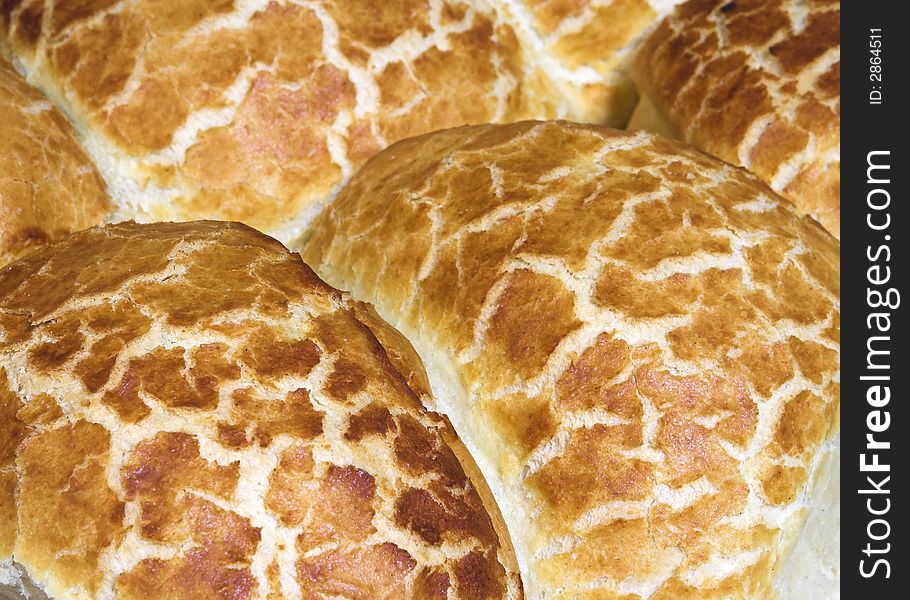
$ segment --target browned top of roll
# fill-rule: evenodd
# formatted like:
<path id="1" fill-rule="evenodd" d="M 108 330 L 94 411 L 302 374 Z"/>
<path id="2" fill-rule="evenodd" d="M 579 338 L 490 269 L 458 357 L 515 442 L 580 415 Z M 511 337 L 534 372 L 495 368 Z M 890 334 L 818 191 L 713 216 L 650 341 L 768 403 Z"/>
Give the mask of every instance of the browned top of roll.
<path id="1" fill-rule="evenodd" d="M 543 69 L 560 90 L 567 103 L 567 118 L 583 122 L 606 123 L 616 126 L 624 126 L 634 106 L 635 96 L 627 74 L 632 49 L 647 29 L 653 27 L 661 14 L 668 10 L 668 5 L 679 0 L 610 0 L 606 1 L 574 0 L 498 0 L 498 4 L 508 12 L 510 21 Z"/>
<path id="2" fill-rule="evenodd" d="M 647 40 L 637 55 L 632 75 L 641 90 L 687 141 L 732 163 L 747 167 L 775 190 L 794 202 L 800 211 L 814 216 L 835 235 L 839 235 L 840 177 L 840 51 L 839 2 L 835 0 L 813 0 L 806 2 L 783 0 L 690 0 L 676 9 Z"/>
<path id="3" fill-rule="evenodd" d="M 452 0 L 436 3 L 405 0 L 321 0 L 310 4 L 267 0 L 249 2 L 186 0 L 93 1 L 73 4 L 54 0 L 27 0 L 2 4 L 0 44 L 25 64 L 31 79 L 54 98 L 76 122 L 124 214 L 144 221 L 213 218 L 244 221 L 285 241 L 293 239 L 326 199 L 365 159 L 397 139 L 443 127 L 553 115 L 559 102 L 539 70 L 527 61 L 511 26 L 484 2 Z"/>
<path id="4" fill-rule="evenodd" d="M 9 63 L 0 58 L 0 267 L 38 245 L 61 239 L 68 234 L 100 223 L 109 209 L 103 182 L 89 159 L 74 138 L 69 124 L 44 96 L 25 82 Z"/>
<path id="5" fill-rule="evenodd" d="M 437 399 L 485 472 L 511 531 L 529 596 L 551 598 L 770 598 L 780 564 L 808 505 L 806 496 L 821 456 L 830 450 L 838 413 L 839 299 L 839 244 L 813 220 L 802 218 L 754 176 L 671 139 L 554 122 L 457 128 L 397 143 L 368 162 L 316 222 L 303 258 L 327 280 L 372 303 L 410 339 L 424 360 Z"/>
<path id="6" fill-rule="evenodd" d="M 78 233 L 0 270 L 0 561 L 11 557 L 55 598 L 94 597 L 115 592 L 118 598 L 277 598 L 339 596 L 355 598 L 521 598 L 514 560 L 503 548 L 494 507 L 484 510 L 485 486 L 470 481 L 476 467 L 459 451 L 448 421 L 424 409 L 420 397 L 428 393 L 424 371 L 410 346 L 375 315 L 323 283 L 294 255 L 270 238 L 238 224 L 201 222 L 184 224 L 116 225 Z"/>

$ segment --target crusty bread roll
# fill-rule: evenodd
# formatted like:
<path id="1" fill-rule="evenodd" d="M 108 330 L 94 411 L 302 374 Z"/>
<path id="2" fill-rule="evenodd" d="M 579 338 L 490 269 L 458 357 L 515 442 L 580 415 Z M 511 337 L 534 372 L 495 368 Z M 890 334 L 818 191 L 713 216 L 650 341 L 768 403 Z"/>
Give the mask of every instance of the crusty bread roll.
<path id="1" fill-rule="evenodd" d="M 456 128 L 400 142 L 370 160 L 315 222 L 302 257 L 327 281 L 375 304 L 378 313 L 408 336 L 425 363 L 439 410 L 447 415 L 486 476 L 511 533 L 529 598 L 705 599 L 787 597 L 776 577 L 811 505 L 836 517 L 837 485 L 812 486 L 821 468 L 836 476 L 839 408 L 839 243 L 812 220 L 803 218 L 751 174 L 669 139 L 570 123 L 526 123 Z M 795 556 L 806 579 L 819 569 L 816 554 Z M 833 558 L 835 578 L 838 548 L 812 540 L 810 546 Z"/>
<path id="2" fill-rule="evenodd" d="M 504 9 L 526 47 L 534 54 L 534 58 L 558 88 L 567 102 L 567 116 L 573 120 L 621 126 L 626 124 L 635 106 L 636 96 L 627 72 L 632 53 L 643 33 L 651 29 L 670 8 L 681 0 L 499 0 L 498 4 Z"/>
<path id="3" fill-rule="evenodd" d="M 510 24 L 483 0 L 426 1 L 326 0 L 303 4 L 288 1 L 256 0 L 240 3 L 193 0 L 141 0 L 124 4 L 108 1 L 76 3 L 51 0 L 4 3 L 0 18 L 0 49 L 15 58 L 33 82 L 64 108 L 121 207 L 121 216 L 144 221 L 213 218 L 243 221 L 286 242 L 293 239 L 339 186 L 364 160 L 392 141 L 419 133 L 460 124 L 547 117 L 566 113 L 557 91 L 540 68 L 528 60 Z"/>
<path id="4" fill-rule="evenodd" d="M 103 182 L 89 159 L 74 138 L 69 124 L 47 99 L 25 82 L 9 63 L 0 58 L 0 267 L 38 245 L 59 239 L 74 231 L 100 223 L 110 208 L 106 196 Z"/>
<path id="5" fill-rule="evenodd" d="M 691 0 L 682 5 L 658 27 L 637 52 L 632 75 L 643 97 L 629 127 L 674 134 L 729 162 L 747 167 L 775 190 L 794 202 L 799 210 L 816 218 L 836 237 L 840 230 L 840 23 L 839 1 L 792 2 L 781 0 Z"/>
<path id="6" fill-rule="evenodd" d="M 87 230 L 36 252 L 0 271 L 0 595 L 18 597 L 154 599 L 207 598 L 520 598 L 522 593 L 509 540 L 488 489 L 445 418 L 422 408 L 429 387 L 421 363 L 408 343 L 371 311 L 321 282 L 299 259 L 273 240 L 240 224 L 199 222 L 149 225 L 122 224 Z"/>

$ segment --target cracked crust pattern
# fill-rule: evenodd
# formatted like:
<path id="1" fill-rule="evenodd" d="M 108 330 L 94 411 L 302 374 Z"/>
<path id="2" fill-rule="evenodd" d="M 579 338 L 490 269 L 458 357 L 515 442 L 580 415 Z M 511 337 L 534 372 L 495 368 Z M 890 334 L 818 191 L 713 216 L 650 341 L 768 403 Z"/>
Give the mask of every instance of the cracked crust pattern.
<path id="1" fill-rule="evenodd" d="M 794 202 L 800 212 L 813 216 L 837 237 L 840 231 L 840 12 L 837 0 L 690 0 L 665 19 L 638 51 L 632 75 L 647 101 L 641 112 L 654 111 L 652 117 L 644 117 L 639 126 L 663 133 L 669 132 L 727 161 L 748 168 L 779 193 Z M 655 121 L 669 125 L 658 130 Z"/>
<path id="2" fill-rule="evenodd" d="M 627 72 L 632 53 L 644 33 L 652 28 L 677 0 L 502 0 L 501 4 L 524 42 L 569 103 L 567 116 L 573 120 L 619 126 L 625 125 L 635 105 L 635 94 Z"/>
<path id="3" fill-rule="evenodd" d="M 268 237 L 238 224 L 200 222 L 150 225 L 122 224 L 87 230 L 0 269 L 0 575 L 4 584 L 24 571 L 22 585 L 35 583 L 55 598 L 328 598 L 522 598 L 522 591 L 509 541 L 488 489 L 445 418 L 423 408 L 429 391 L 426 376 L 414 350 L 371 310 L 324 284 L 295 256 Z"/>
<path id="4" fill-rule="evenodd" d="M 439 409 L 449 416 L 487 477 L 509 527 L 529 596 L 541 598 L 703 599 L 772 597 L 775 577 L 811 503 L 808 490 L 825 455 L 836 452 L 839 405 L 839 245 L 818 223 L 796 216 L 788 205 L 750 174 L 669 139 L 570 123 L 526 123 L 457 128 L 397 143 L 367 163 L 316 222 L 302 256 L 327 281 L 377 305 L 377 311 L 406 334 L 425 361 Z"/>
<path id="5" fill-rule="evenodd" d="M 4 0 L 0 6 L 0 47 L 23 65 L 29 79 L 63 107 L 112 190 L 123 217 L 144 221 L 208 218 L 243 221 L 286 242 L 295 239 L 320 207 L 367 158 L 394 141 L 431 130 L 464 124 L 550 117 L 564 113 L 555 89 L 538 67 L 527 60 L 512 27 L 485 3 L 459 0 L 396 1 L 352 0 L 139 0 L 96 0 L 74 4 L 57 0 Z"/>
<path id="6" fill-rule="evenodd" d="M 4 148 L 0 155 L 0 267 L 37 246 L 58 240 L 72 232 L 99 224 L 109 210 L 103 182 L 89 159 L 74 138 L 69 124 L 47 99 L 25 82 L 9 63 L 0 58 L 0 148 Z"/>

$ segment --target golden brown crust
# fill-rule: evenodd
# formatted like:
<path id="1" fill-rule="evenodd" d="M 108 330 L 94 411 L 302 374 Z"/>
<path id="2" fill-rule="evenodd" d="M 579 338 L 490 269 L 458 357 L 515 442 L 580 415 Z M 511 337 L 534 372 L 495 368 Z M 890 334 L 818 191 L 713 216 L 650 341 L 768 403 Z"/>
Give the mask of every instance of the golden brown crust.
<path id="1" fill-rule="evenodd" d="M 643 95 L 682 133 L 681 138 L 729 162 L 747 167 L 775 190 L 794 202 L 799 210 L 816 218 L 835 236 L 840 236 L 840 163 L 840 12 L 837 0 L 798 2 L 794 0 L 689 0 L 666 19 L 638 50 L 631 74 Z"/>
<path id="2" fill-rule="evenodd" d="M 403 335 L 383 320 L 376 312 L 372 305 L 361 302 L 354 302 L 354 309 L 358 319 L 367 325 L 385 349 L 391 362 L 404 377 L 410 388 L 420 395 L 424 406 L 433 406 L 435 403 L 424 366 L 415 350 Z M 521 590 L 521 582 L 517 563 L 509 531 L 493 495 L 490 489 L 468 450 L 452 428 L 448 420 L 443 417 L 439 430 L 445 443 L 450 447 L 464 469 L 468 478 L 474 485 L 486 508 L 502 548 L 500 557 L 510 575 L 512 587 L 516 590 Z M 373 431 L 384 430 L 388 413 L 379 415 L 373 414 L 382 421 L 382 425 L 372 425 Z M 371 428 L 370 422 L 364 422 L 364 428 Z M 365 434 L 362 429 L 356 434 L 359 436 Z"/>
<path id="3" fill-rule="evenodd" d="M 587 126 L 553 122 L 458 128 L 399 142 L 367 163 L 317 221 L 302 255 L 328 280 L 375 304 L 379 313 L 399 326 L 423 357 L 441 410 L 447 414 L 485 473 L 509 526 L 529 595 L 537 597 L 695 598 L 768 597 L 775 573 L 805 513 L 807 489 L 824 448 L 831 445 L 838 414 L 839 244 L 813 221 L 797 217 L 786 203 L 748 173 L 669 139 Z"/>
<path id="4" fill-rule="evenodd" d="M 110 209 L 103 182 L 89 159 L 76 141 L 68 123 L 43 95 L 27 84 L 8 62 L 0 57 L 0 149 L 0 233 L 0 267 L 37 246 L 55 241 L 71 233 L 100 223 Z"/>
<path id="5" fill-rule="evenodd" d="M 372 312 L 365 323 L 356 316 L 370 312 L 323 283 L 303 263 L 274 240 L 237 223 L 198 222 L 154 225 L 119 224 L 83 231 L 0 269 L 0 562 L 18 565 L 52 597 L 116 595 L 120 598 L 253 598 L 263 591 L 271 598 L 341 595 L 354 598 L 414 597 L 429 591 L 460 598 L 521 598 L 520 584 L 507 533 L 477 469 L 443 417 L 424 408 L 417 394 L 427 388 L 421 364 L 405 340 Z M 376 330 L 395 347 L 389 355 L 371 331 Z"/>
<path id="6" fill-rule="evenodd" d="M 502 0 L 500 4 L 541 67 L 559 88 L 568 103 L 567 118 L 583 122 L 602 123 L 623 127 L 635 105 L 635 94 L 627 73 L 631 51 L 645 31 L 652 27 L 671 2 L 635 0 L 592 1 L 588 0 Z"/>
<path id="7" fill-rule="evenodd" d="M 290 241 L 344 180 L 373 153 L 399 139 L 445 126 L 555 115 L 560 101 L 545 76 L 529 64 L 511 26 L 484 3 L 450 0 L 432 2 L 349 0 L 305 4 L 267 0 L 237 5 L 229 1 L 144 0 L 128 3 L 100 0 L 75 6 L 55 0 L 29 0 L 4 4 L 0 22 L 0 45 L 22 62 L 33 81 L 59 102 L 73 119 L 126 217 L 144 220 L 211 218 L 242 221 Z"/>

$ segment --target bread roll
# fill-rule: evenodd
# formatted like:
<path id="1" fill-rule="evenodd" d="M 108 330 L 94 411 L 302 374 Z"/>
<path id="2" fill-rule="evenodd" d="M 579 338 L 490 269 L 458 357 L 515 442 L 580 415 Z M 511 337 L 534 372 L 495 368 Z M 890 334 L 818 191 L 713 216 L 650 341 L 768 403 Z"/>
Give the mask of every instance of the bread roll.
<path id="1" fill-rule="evenodd" d="M 499 4 L 507 13 L 525 45 L 534 52 L 535 62 L 539 63 L 567 100 L 568 117 L 578 121 L 625 126 L 635 105 L 636 96 L 628 74 L 628 68 L 633 48 L 638 44 L 643 33 L 653 28 L 659 20 L 678 0 L 604 0 L 582 1 L 550 0 L 500 0 Z"/>
<path id="2" fill-rule="evenodd" d="M 324 279 L 366 301 L 408 337 L 424 361 L 439 410 L 447 415 L 484 473 L 509 527 L 528 597 L 546 599 L 768 598 L 786 591 L 776 579 L 809 508 L 837 502 L 836 486 L 813 486 L 820 468 L 839 447 L 839 243 L 813 221 L 797 217 L 789 206 L 753 176 L 674 140 L 575 124 L 528 122 L 452 129 L 399 142 L 369 161 L 316 221 L 302 256 Z M 806 578 L 819 568 L 813 555 L 794 556 Z M 837 565 L 837 545 L 820 545 Z"/>
<path id="3" fill-rule="evenodd" d="M 836 0 L 816 0 L 806 3 L 777 0 L 689 0 L 664 21 L 637 52 L 632 75 L 643 97 L 630 126 L 665 133 L 674 132 L 682 139 L 729 162 L 748 168 L 774 189 L 795 203 L 798 210 L 819 220 L 833 235 L 840 236 L 840 174 L 840 3 Z"/>
<path id="4" fill-rule="evenodd" d="M 103 0 L 83 4 L 50 0 L 25 0 L 4 4 L 0 19 L 0 48 L 21 63 L 31 81 L 58 103 L 72 120 L 120 206 L 120 216 L 144 221 L 213 218 L 243 221 L 284 241 L 293 240 L 323 204 L 366 158 L 397 139 L 443 127 L 565 114 L 558 93 L 538 67 L 528 61 L 511 26 L 484 1 L 326 0 L 304 4 L 287 1 L 255 0 L 240 3 L 196 0 L 141 0 L 124 4 Z"/>
<path id="5" fill-rule="evenodd" d="M 371 311 L 321 282 L 299 259 L 273 240 L 242 225 L 201 222 L 184 224 L 114 225 L 82 232 L 0 269 L 0 586 L 8 596 L 67 598 L 172 599 L 181 598 L 522 598 L 509 540 L 488 489 L 445 418 L 424 409 L 420 398 L 428 394 L 426 375 L 411 346 Z"/>
<path id="6" fill-rule="evenodd" d="M 46 98 L 25 82 L 9 63 L 0 58 L 0 170 L 0 267 L 36 246 L 59 239 L 74 231 L 99 224 L 109 209 L 103 183 L 91 162 L 74 138 L 70 126 Z"/>

